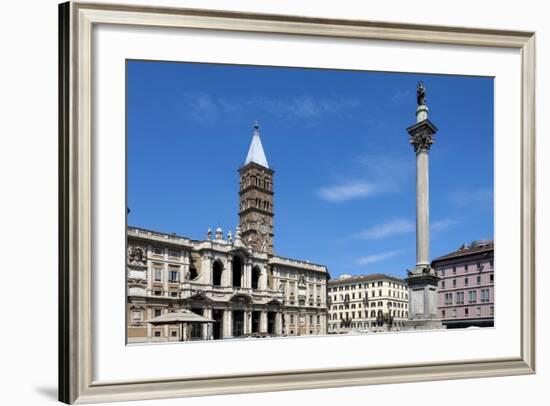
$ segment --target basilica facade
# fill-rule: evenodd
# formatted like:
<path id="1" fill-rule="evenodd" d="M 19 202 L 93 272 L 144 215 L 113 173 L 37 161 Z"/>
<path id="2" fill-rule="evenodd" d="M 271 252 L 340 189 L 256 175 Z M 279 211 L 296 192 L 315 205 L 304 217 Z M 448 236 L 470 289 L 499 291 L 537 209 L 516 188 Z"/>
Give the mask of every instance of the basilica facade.
<path id="1" fill-rule="evenodd" d="M 330 277 L 326 267 L 306 261 L 282 257 L 275 254 L 273 241 L 274 231 L 274 191 L 273 187 L 274 171 L 269 167 L 256 124 L 250 148 L 244 163 L 239 170 L 239 226 L 225 235 L 221 228 L 207 231 L 206 238 L 201 240 L 135 227 L 127 227 L 127 342 L 131 343 L 220 339 L 246 337 L 321 335 L 327 333 L 327 282 Z M 184 309 L 198 315 L 203 322 L 186 323 L 185 331 L 177 324 L 154 322 Z"/>

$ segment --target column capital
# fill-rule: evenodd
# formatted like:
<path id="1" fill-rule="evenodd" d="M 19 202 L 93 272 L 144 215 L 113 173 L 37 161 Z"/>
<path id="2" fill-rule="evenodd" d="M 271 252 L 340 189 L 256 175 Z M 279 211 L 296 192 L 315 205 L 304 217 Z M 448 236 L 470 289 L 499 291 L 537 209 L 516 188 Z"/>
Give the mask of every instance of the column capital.
<path id="1" fill-rule="evenodd" d="M 430 148 L 434 141 L 433 135 L 437 132 L 437 127 L 427 119 L 417 123 L 414 125 L 407 128 L 407 132 L 409 133 L 410 137 L 409 141 L 413 146 L 415 153 L 424 152 L 428 152 Z"/>

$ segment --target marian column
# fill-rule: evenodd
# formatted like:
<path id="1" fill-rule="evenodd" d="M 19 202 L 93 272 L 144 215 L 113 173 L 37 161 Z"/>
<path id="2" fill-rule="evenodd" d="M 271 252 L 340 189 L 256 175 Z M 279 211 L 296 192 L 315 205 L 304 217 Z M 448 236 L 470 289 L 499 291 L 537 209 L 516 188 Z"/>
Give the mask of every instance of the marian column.
<path id="1" fill-rule="evenodd" d="M 416 155 L 416 265 L 414 269 L 408 272 L 407 282 L 409 287 L 409 327 L 415 329 L 428 329 L 441 328 L 442 324 L 437 314 L 437 302 L 438 296 L 437 291 L 439 279 L 430 265 L 429 252 L 430 241 L 429 228 L 429 151 L 433 141 L 433 137 L 437 130 L 434 124 L 428 120 L 428 109 L 425 98 L 425 88 L 422 82 L 419 82 L 417 88 L 417 99 L 416 124 L 406 129 L 410 136 L 410 140 Z"/>

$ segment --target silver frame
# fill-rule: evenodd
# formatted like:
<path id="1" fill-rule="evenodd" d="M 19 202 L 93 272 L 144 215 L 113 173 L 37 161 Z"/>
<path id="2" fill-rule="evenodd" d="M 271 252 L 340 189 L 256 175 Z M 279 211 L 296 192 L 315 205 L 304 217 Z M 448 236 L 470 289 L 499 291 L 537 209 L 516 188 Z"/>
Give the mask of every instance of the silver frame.
<path id="1" fill-rule="evenodd" d="M 59 5 L 59 177 L 59 228 L 60 232 L 59 289 L 59 400 L 68 403 L 83 403 L 301 389 L 482 377 L 532 374 L 535 370 L 535 78 L 535 34 L 531 32 L 506 31 L 406 24 L 313 18 L 191 9 L 183 9 L 71 2 Z M 91 69 L 92 29 L 95 24 L 117 24 L 164 27 L 178 27 L 247 32 L 278 33 L 317 36 L 422 42 L 427 43 L 516 48 L 521 51 L 522 64 L 521 73 L 521 352 L 520 357 L 454 362 L 293 371 L 277 371 L 262 374 L 116 382 L 95 382 L 92 378 L 92 265 L 91 124 Z"/>

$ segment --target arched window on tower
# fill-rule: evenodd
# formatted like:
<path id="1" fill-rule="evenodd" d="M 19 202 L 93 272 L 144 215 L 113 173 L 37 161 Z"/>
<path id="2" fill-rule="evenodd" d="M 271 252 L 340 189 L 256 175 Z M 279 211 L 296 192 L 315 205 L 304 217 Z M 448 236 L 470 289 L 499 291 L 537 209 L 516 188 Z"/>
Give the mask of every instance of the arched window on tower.
<path id="1" fill-rule="evenodd" d="M 232 281 L 232 286 L 235 287 L 241 287 L 242 285 L 242 272 L 243 268 L 242 261 L 239 256 L 233 256 L 232 269 L 233 276 Z"/>
<path id="2" fill-rule="evenodd" d="M 221 286 L 222 282 L 223 265 L 222 265 L 220 261 L 215 261 L 213 265 L 213 285 L 216 286 Z"/>
<path id="3" fill-rule="evenodd" d="M 261 272 L 259 268 L 255 266 L 252 270 L 252 289 L 259 289 L 259 284 L 260 280 Z"/>

